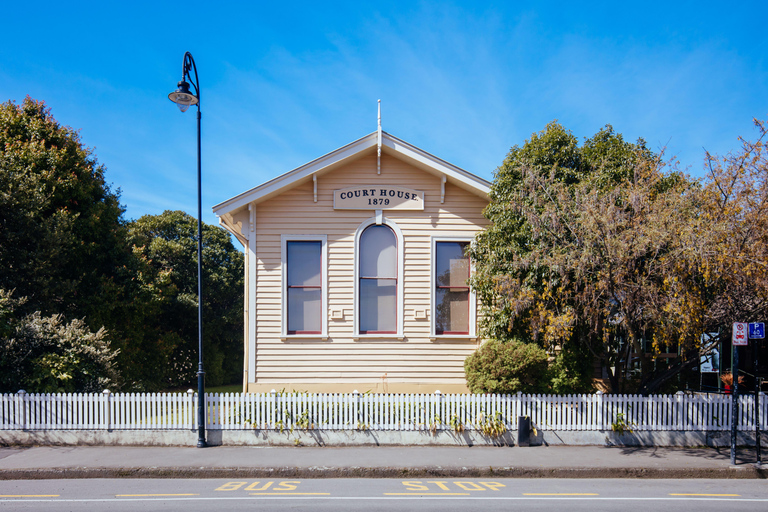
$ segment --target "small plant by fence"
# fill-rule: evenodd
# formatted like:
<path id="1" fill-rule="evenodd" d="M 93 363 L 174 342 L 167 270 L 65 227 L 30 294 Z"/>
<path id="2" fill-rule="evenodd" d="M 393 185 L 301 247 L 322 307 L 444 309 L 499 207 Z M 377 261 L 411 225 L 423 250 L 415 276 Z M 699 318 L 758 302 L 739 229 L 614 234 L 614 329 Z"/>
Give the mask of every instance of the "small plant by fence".
<path id="1" fill-rule="evenodd" d="M 506 430 L 516 430 L 519 416 L 530 416 L 533 425 L 542 430 L 615 430 L 619 424 L 622 431 L 708 431 L 727 430 L 730 425 L 732 395 L 662 395 L 645 397 L 637 395 L 522 395 L 420 394 L 318 393 L 274 392 L 246 394 L 206 394 L 207 429 L 228 430 L 260 429 L 275 430 L 371 430 L 428 431 L 434 434 L 441 431 L 460 433 L 471 429 L 487 435 L 498 435 Z M 80 429 L 109 430 L 175 430 L 197 428 L 197 394 L 113 394 L 106 391 L 100 394 L 0 394 L 0 429 L 33 430 Z M 754 429 L 754 396 L 740 396 L 738 426 L 741 431 Z M 760 401 L 760 425 L 768 425 L 768 405 L 764 397 Z"/>

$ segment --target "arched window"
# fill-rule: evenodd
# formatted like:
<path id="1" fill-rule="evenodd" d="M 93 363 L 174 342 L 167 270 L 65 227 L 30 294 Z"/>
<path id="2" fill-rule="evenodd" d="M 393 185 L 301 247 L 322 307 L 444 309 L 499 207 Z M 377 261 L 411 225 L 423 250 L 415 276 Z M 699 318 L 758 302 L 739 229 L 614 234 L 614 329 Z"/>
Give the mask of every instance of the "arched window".
<path id="1" fill-rule="evenodd" d="M 358 324 L 359 334 L 393 334 L 398 332 L 398 296 L 398 256 L 397 237 L 393 229 L 385 225 L 373 224 L 364 229 L 359 238 L 358 285 L 359 309 Z"/>

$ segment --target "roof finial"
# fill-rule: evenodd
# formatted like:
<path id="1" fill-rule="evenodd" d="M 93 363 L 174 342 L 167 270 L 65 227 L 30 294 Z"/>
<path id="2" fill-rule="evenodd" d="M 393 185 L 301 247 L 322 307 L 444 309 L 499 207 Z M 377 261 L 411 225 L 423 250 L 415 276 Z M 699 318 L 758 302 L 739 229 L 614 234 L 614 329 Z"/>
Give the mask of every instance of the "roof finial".
<path id="1" fill-rule="evenodd" d="M 379 98 L 378 103 L 378 117 L 377 140 L 377 145 L 378 149 L 377 158 L 377 174 L 381 174 L 381 155 L 382 139 L 381 116 L 381 101 Z"/>

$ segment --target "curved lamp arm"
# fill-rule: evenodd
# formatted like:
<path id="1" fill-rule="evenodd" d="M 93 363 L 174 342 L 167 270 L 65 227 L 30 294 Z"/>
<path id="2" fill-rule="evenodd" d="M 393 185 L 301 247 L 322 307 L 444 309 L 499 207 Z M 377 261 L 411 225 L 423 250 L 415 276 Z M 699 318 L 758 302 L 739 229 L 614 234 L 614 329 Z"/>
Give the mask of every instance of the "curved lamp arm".
<path id="1" fill-rule="evenodd" d="M 168 95 L 169 99 L 175 103 L 183 113 L 192 105 L 197 105 L 200 110 L 200 97 L 199 80 L 195 62 L 190 52 L 186 52 L 183 61 L 183 71 L 182 80 L 178 82 L 177 89 Z M 194 93 L 190 91 L 190 83 L 186 81 L 188 77 L 194 90 Z M 194 71 L 194 80 L 191 74 L 190 71 Z"/>

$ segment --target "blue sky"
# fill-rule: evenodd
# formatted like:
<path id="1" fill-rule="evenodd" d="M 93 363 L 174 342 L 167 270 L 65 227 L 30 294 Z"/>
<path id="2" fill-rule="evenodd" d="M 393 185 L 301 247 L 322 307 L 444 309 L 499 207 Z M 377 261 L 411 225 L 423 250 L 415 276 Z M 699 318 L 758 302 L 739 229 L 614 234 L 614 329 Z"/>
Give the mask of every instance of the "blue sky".
<path id="1" fill-rule="evenodd" d="M 386 2 L 95 2 L 41 2 L 4 4 L 0 46 L 0 101 L 22 101 L 26 95 L 46 102 L 59 122 L 79 130 L 83 141 L 107 168 L 107 180 L 121 190 L 127 219 L 178 208 L 196 215 L 196 153 L 194 108 L 182 115 L 167 98 L 180 78 L 184 51 L 192 52 L 200 74 L 203 142 L 203 201 L 205 222 L 216 223 L 211 206 L 376 130 L 376 100 L 382 99 L 382 123 L 385 130 L 489 181 L 511 146 L 520 144 L 555 118 L 582 140 L 609 123 L 629 141 L 642 136 L 655 151 L 665 146 L 693 176 L 703 176 L 704 149 L 723 154 L 738 147 L 737 136 L 753 137 L 752 118 L 768 118 L 768 37 L 765 27 L 768 3 L 745 1 L 728 5 L 721 2 Z"/>

